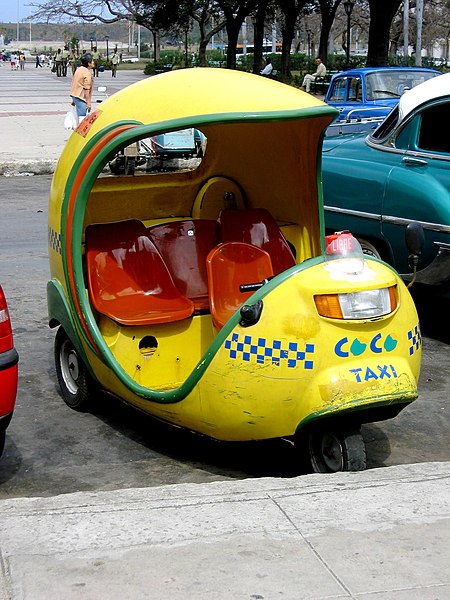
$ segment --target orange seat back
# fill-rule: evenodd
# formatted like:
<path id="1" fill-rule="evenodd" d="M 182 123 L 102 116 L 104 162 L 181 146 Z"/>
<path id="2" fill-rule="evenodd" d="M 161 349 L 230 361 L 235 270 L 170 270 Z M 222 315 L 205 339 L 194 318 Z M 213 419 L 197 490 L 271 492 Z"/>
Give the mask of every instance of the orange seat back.
<path id="1" fill-rule="evenodd" d="M 187 318 L 193 314 L 193 303 L 181 294 L 175 286 L 168 270 L 155 246 L 148 236 L 146 228 L 140 220 L 129 220 L 120 222 L 89 225 L 86 230 L 86 256 L 89 292 L 92 303 L 97 311 L 124 325 L 137 325 L 170 322 Z"/>
<path id="2" fill-rule="evenodd" d="M 229 242 L 219 245 L 208 254 L 207 262 L 208 283 L 211 315 L 215 327 L 220 329 L 231 316 L 242 306 L 253 292 L 240 292 L 240 284 L 257 283 L 274 275 L 269 254 L 256 246 L 240 242 Z"/>
<path id="3" fill-rule="evenodd" d="M 210 250 L 219 243 L 219 229 L 217 221 L 213 220 L 199 219 L 170 222 L 148 228 L 149 237 L 154 243 L 161 255 L 171 274 L 175 284 L 182 294 L 192 300 L 196 311 L 202 311 L 209 310 L 208 289 L 206 266 L 206 259 Z"/>
<path id="4" fill-rule="evenodd" d="M 238 241 L 247 243 L 258 247 L 268 252 L 271 258 L 274 273 L 277 274 L 295 265 L 296 261 L 287 241 L 270 212 L 265 209 L 260 208 L 239 210 L 226 209 L 222 210 L 219 216 L 219 220 L 221 231 L 221 242 Z"/>

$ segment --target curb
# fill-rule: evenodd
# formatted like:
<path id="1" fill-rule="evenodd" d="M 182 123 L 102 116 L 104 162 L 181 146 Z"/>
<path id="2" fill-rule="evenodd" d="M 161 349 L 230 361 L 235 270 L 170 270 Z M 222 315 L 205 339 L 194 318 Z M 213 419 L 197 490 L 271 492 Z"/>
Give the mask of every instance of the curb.
<path id="1" fill-rule="evenodd" d="M 17 161 L 0 163 L 0 176 L 12 177 L 13 176 L 40 175 L 47 174 L 53 174 L 55 170 L 58 160 L 29 160 L 27 161 L 19 162 Z"/>

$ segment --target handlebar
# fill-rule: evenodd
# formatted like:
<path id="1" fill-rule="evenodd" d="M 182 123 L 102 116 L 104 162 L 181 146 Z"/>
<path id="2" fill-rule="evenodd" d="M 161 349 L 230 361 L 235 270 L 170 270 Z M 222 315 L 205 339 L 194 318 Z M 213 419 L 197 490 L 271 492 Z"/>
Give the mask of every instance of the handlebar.
<path id="1" fill-rule="evenodd" d="M 260 282 L 257 282 L 245 284 L 241 284 L 239 287 L 241 293 L 249 292 L 251 291 L 255 291 L 259 289 L 269 281 L 270 280 L 266 278 Z"/>

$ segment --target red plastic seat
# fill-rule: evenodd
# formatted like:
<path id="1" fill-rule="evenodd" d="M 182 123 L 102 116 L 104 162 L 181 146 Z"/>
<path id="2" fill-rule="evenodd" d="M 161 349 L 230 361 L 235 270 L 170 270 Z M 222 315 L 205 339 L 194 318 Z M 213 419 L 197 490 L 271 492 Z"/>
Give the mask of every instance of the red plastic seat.
<path id="1" fill-rule="evenodd" d="M 258 247 L 268 252 L 271 258 L 274 272 L 276 274 L 280 273 L 296 264 L 295 258 L 284 236 L 272 215 L 265 209 L 260 208 L 239 210 L 226 209 L 222 210 L 219 215 L 219 221 L 221 229 L 221 242 L 238 241 L 248 243 Z"/>
<path id="2" fill-rule="evenodd" d="M 208 287 L 209 291 L 211 315 L 215 327 L 220 329 L 226 322 L 245 302 L 253 292 L 240 292 L 240 284 L 256 283 L 273 276 L 272 264 L 269 254 L 256 246 L 240 242 L 229 242 L 219 245 L 210 252 L 207 259 Z"/>
<path id="3" fill-rule="evenodd" d="M 144 224 L 136 219 L 120 222 L 89 225 L 86 230 L 86 254 L 89 292 L 92 303 L 97 311 L 124 325 L 139 325 L 171 322 L 190 317 L 194 310 L 193 303 L 181 294 L 175 286 L 168 270 L 155 246 L 148 236 Z"/>
<path id="4" fill-rule="evenodd" d="M 209 310 L 208 289 L 206 266 L 206 259 L 210 250 L 219 243 L 219 230 L 217 221 L 200 219 L 171 222 L 153 226 L 148 228 L 149 237 L 154 243 L 160 253 L 172 276 L 175 284 L 181 293 L 193 301 L 195 310 L 199 312 Z"/>

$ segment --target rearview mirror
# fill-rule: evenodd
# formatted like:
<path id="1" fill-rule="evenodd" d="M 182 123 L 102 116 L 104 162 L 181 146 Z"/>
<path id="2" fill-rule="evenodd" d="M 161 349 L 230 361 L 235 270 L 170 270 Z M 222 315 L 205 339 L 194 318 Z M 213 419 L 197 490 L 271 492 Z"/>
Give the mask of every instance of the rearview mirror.
<path id="1" fill-rule="evenodd" d="M 424 244 L 424 233 L 423 228 L 421 224 L 413 220 L 406 228 L 405 235 L 405 239 L 406 243 L 409 253 L 416 256 L 420 255 Z"/>

